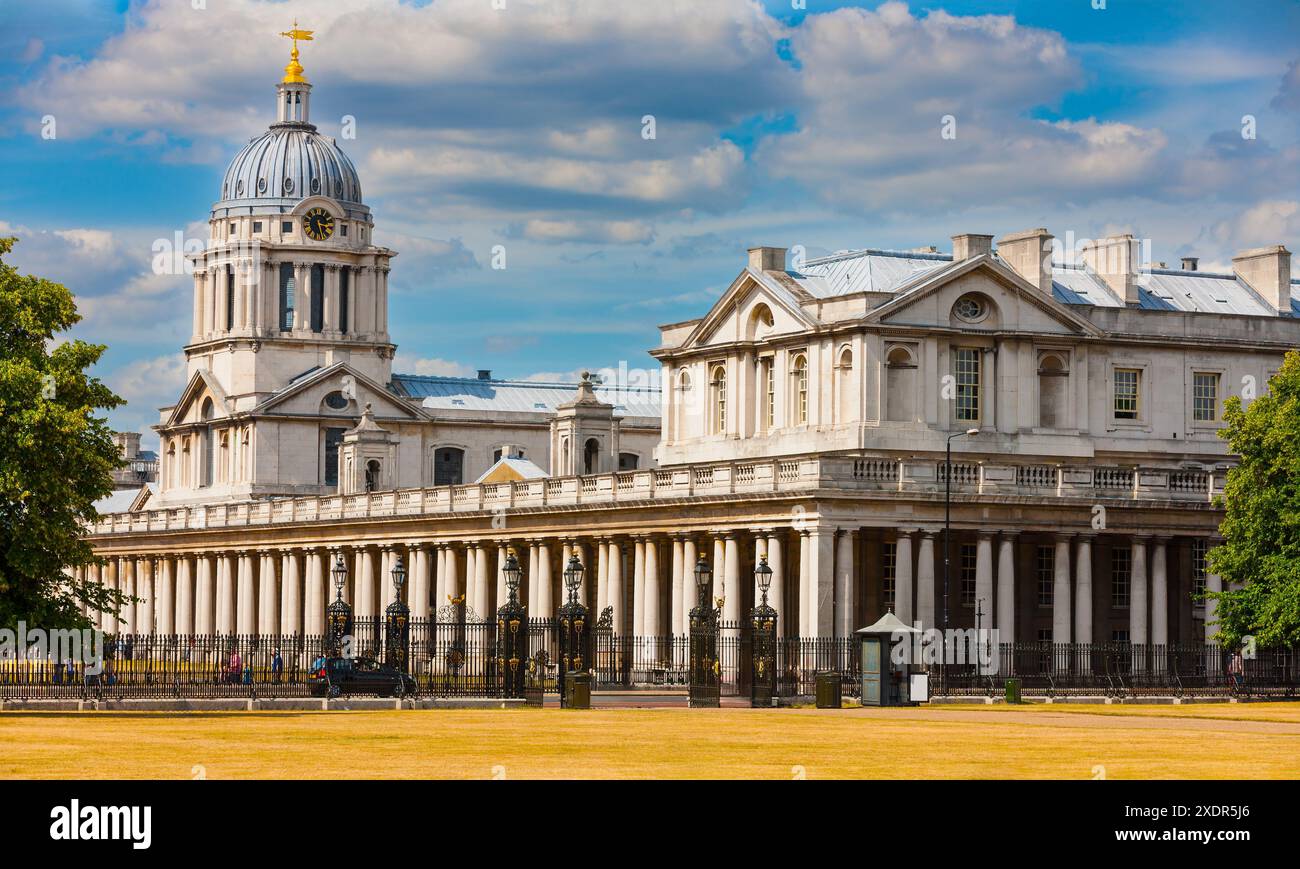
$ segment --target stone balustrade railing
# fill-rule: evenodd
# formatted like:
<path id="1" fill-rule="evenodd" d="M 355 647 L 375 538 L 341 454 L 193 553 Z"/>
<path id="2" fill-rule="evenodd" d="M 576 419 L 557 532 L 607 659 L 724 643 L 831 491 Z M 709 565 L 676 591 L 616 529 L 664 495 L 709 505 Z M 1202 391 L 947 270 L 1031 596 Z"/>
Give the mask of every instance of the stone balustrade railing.
<path id="1" fill-rule="evenodd" d="M 395 516 L 431 515 L 524 508 L 662 500 L 766 492 L 794 492 L 824 489 L 892 491 L 923 494 L 944 492 L 944 463 L 931 458 L 814 457 L 682 466 L 661 469 L 510 482 L 444 486 L 350 495 L 301 496 L 223 504 L 188 506 L 104 515 L 89 528 L 92 535 L 264 525 Z M 1227 471 L 1038 464 L 1018 465 L 963 461 L 952 463 L 952 489 L 954 493 L 1207 502 L 1223 491 Z"/>

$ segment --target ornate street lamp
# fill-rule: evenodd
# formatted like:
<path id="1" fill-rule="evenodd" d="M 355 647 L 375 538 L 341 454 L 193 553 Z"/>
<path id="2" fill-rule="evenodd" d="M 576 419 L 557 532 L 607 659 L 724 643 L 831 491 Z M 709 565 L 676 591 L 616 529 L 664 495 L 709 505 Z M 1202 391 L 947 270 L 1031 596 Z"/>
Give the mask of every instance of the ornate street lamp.
<path id="1" fill-rule="evenodd" d="M 398 555 L 390 573 L 394 590 L 394 600 L 386 607 L 385 620 L 385 649 L 387 662 L 404 673 L 408 672 L 409 652 L 410 611 L 403 599 L 403 590 L 406 578 L 406 570 L 403 556 Z"/>
<path id="2" fill-rule="evenodd" d="M 513 548 L 508 553 L 501 570 L 508 594 L 508 600 L 497 612 L 498 671 L 502 681 L 501 687 L 503 696 L 509 698 L 524 697 L 526 670 L 524 664 L 528 655 L 528 627 L 525 608 L 519 603 L 518 592 L 522 572 Z"/>
<path id="3" fill-rule="evenodd" d="M 712 572 L 706 559 L 701 553 L 694 570 L 697 594 L 697 605 L 690 612 L 690 657 L 689 706 L 694 707 L 716 707 L 720 705 L 719 672 L 717 656 L 718 626 L 718 612 L 710 598 Z"/>
<path id="4" fill-rule="evenodd" d="M 768 604 L 768 595 L 772 582 L 773 572 L 764 553 L 755 569 L 754 575 L 756 584 L 761 596 L 761 602 L 751 609 L 752 655 L 751 705 L 755 707 L 772 707 L 776 691 L 776 633 L 777 611 Z"/>
<path id="5" fill-rule="evenodd" d="M 578 594 L 585 569 L 576 553 L 571 556 L 562 578 L 568 591 L 568 600 L 559 610 L 560 621 L 561 657 L 560 688 L 562 706 L 570 706 L 569 683 L 573 682 L 581 687 L 582 682 L 591 678 L 585 671 L 590 667 L 592 659 L 592 633 L 589 627 L 589 612 L 587 607 L 579 601 Z M 575 705 L 589 705 L 589 691 L 585 703 L 579 698 L 575 700 Z"/>
<path id="6" fill-rule="evenodd" d="M 338 551 L 334 567 L 331 571 L 336 590 L 336 600 L 328 605 L 326 615 L 329 632 L 327 638 L 327 653 L 333 657 L 343 656 L 345 640 L 352 634 L 352 608 L 343 598 L 343 593 L 348 577 L 348 569 L 342 554 Z"/>

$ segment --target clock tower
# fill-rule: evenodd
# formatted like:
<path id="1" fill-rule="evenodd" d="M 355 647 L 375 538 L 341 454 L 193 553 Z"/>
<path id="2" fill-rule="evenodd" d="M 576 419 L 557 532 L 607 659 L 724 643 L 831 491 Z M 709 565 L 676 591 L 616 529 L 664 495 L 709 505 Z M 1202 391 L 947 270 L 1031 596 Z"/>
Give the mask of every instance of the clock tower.
<path id="1" fill-rule="evenodd" d="M 291 59 L 276 89 L 276 120 L 267 131 L 252 139 L 233 159 L 224 175 L 220 197 L 210 212 L 210 241 L 205 251 L 192 257 L 195 271 L 192 337 L 185 348 L 189 378 L 201 371 L 214 380 L 234 409 L 254 406 L 305 373 L 341 362 L 380 385 L 390 382 L 393 350 L 387 327 L 388 272 L 393 251 L 372 244 L 373 218 L 364 201 L 355 166 L 333 138 L 322 135 L 310 121 L 311 86 L 300 63 L 298 43 L 312 39 L 312 32 L 296 28 L 281 34 L 294 40 Z"/>

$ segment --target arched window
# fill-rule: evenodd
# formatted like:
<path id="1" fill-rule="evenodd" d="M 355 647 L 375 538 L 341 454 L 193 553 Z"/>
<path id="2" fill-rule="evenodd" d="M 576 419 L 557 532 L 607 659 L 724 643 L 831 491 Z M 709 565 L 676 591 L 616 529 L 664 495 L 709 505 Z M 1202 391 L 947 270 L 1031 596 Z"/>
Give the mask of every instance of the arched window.
<path id="1" fill-rule="evenodd" d="M 1068 371 L 1062 358 L 1055 354 L 1044 354 L 1040 360 L 1038 375 L 1039 401 L 1039 426 L 1043 428 L 1061 428 L 1067 426 L 1067 399 Z"/>
<path id="2" fill-rule="evenodd" d="M 712 434 L 724 434 L 727 430 L 727 388 L 726 367 L 722 363 L 712 366 L 711 372 L 710 383 L 712 418 Z"/>
<path id="3" fill-rule="evenodd" d="M 600 444 L 597 439 L 592 438 L 587 440 L 584 446 L 583 465 L 583 474 L 589 474 L 599 473 L 599 466 Z"/>
<path id="4" fill-rule="evenodd" d="M 372 459 L 366 463 L 365 472 L 365 492 L 372 492 L 377 491 L 380 485 L 381 477 L 381 464 L 378 460 Z"/>
<path id="5" fill-rule="evenodd" d="M 792 403 L 793 424 L 802 425 L 808 423 L 808 393 L 809 385 L 807 356 L 801 353 L 794 356 L 791 368 L 793 405 Z"/>
<path id="6" fill-rule="evenodd" d="M 904 347 L 895 347 L 888 352 L 886 359 L 886 420 L 896 422 L 912 422 L 916 420 L 915 401 L 917 367 L 911 353 Z"/>
<path id="7" fill-rule="evenodd" d="M 453 485 L 463 484 L 464 457 L 465 453 L 463 449 L 455 447 L 442 447 L 436 449 L 434 453 L 434 486 Z"/>
<path id="8" fill-rule="evenodd" d="M 212 485 L 215 475 L 215 434 L 210 423 L 202 432 L 202 461 L 200 487 L 206 487 Z M 206 398 L 201 407 L 201 419 L 205 422 L 209 422 L 213 416 L 213 403 L 211 398 Z"/>
<path id="9" fill-rule="evenodd" d="M 857 418 L 858 410 L 857 406 L 855 382 L 853 374 L 853 352 L 851 348 L 846 347 L 841 350 L 836 366 L 835 374 L 836 378 L 838 421 L 842 423 L 851 421 Z"/>

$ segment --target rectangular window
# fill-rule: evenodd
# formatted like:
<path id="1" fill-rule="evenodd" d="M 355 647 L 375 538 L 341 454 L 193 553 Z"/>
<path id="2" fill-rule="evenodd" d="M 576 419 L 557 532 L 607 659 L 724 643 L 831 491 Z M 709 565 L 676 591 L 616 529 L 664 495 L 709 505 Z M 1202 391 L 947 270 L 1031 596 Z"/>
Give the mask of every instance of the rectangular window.
<path id="1" fill-rule="evenodd" d="M 235 283 L 235 277 L 233 267 L 228 265 L 226 271 L 226 297 L 225 301 L 226 315 L 226 330 L 232 330 L 235 326 L 234 317 L 235 295 L 236 290 Z"/>
<path id="2" fill-rule="evenodd" d="M 1205 593 L 1207 585 L 1206 577 L 1208 572 L 1207 556 L 1208 552 L 1208 542 L 1204 539 L 1194 539 L 1192 543 L 1192 584 L 1193 600 L 1200 602 L 1200 596 Z"/>
<path id="3" fill-rule="evenodd" d="M 1131 590 L 1132 553 L 1130 548 L 1117 546 L 1112 551 L 1111 565 L 1112 583 L 1112 591 L 1111 598 L 1113 607 L 1126 607 L 1130 606 Z"/>
<path id="4" fill-rule="evenodd" d="M 981 351 L 976 348 L 956 348 L 954 360 L 954 372 L 956 380 L 956 419 L 960 421 L 980 421 L 980 361 Z"/>
<path id="5" fill-rule="evenodd" d="M 1207 373 L 1194 373 L 1193 386 L 1193 408 L 1195 421 L 1213 422 L 1217 419 L 1219 374 Z"/>
<path id="6" fill-rule="evenodd" d="M 263 226 L 261 221 L 254 221 L 252 225 L 252 232 L 255 234 L 260 234 L 262 231 L 262 226 Z"/>
<path id="7" fill-rule="evenodd" d="M 293 230 L 293 223 L 290 221 L 282 221 L 282 234 L 287 235 L 292 234 Z"/>
<path id="8" fill-rule="evenodd" d="M 233 238 L 237 235 L 237 223 L 229 223 L 229 236 Z"/>
<path id="9" fill-rule="evenodd" d="M 1038 601 L 1039 606 L 1051 607 L 1054 602 L 1055 572 L 1055 550 L 1053 546 L 1040 544 L 1037 548 L 1036 559 L 1036 566 Z"/>
<path id="10" fill-rule="evenodd" d="M 976 597 L 977 549 L 976 544 L 961 544 L 959 551 L 960 573 L 960 591 L 962 603 L 966 605 L 974 605 Z"/>
<path id="11" fill-rule="evenodd" d="M 346 223 L 339 223 L 339 233 L 340 237 L 348 237 L 348 227 Z"/>
<path id="12" fill-rule="evenodd" d="M 1037 637 L 1039 642 L 1048 643 L 1052 642 L 1052 629 L 1048 628 L 1040 628 L 1037 632 Z"/>
<path id="13" fill-rule="evenodd" d="M 339 331 L 346 334 L 349 329 L 350 268 L 345 267 L 340 269 L 339 276 Z"/>
<path id="14" fill-rule="evenodd" d="M 293 330 L 296 287 L 296 282 L 293 264 L 283 262 L 280 266 L 280 330 L 285 332 Z"/>
<path id="15" fill-rule="evenodd" d="M 326 486 L 338 486 L 338 458 L 340 446 L 343 440 L 343 436 L 347 429 L 343 428 L 327 428 L 325 432 L 324 449 L 324 481 Z"/>
<path id="16" fill-rule="evenodd" d="M 310 327 L 312 331 L 318 333 L 323 331 L 325 270 L 321 264 L 312 265 L 311 273 L 310 296 Z"/>
<path id="17" fill-rule="evenodd" d="M 1116 629 L 1112 631 L 1111 643 L 1124 644 L 1129 643 L 1129 630 Z"/>
<path id="18" fill-rule="evenodd" d="M 761 413 L 761 426 L 764 431 L 769 431 L 774 428 L 775 408 L 775 373 L 773 359 L 769 357 L 762 361 L 763 395 L 763 403 Z"/>
<path id="19" fill-rule="evenodd" d="M 883 606 L 889 610 L 894 610 L 896 601 L 896 574 L 897 546 L 895 542 L 885 542 L 882 547 L 882 588 Z"/>
<path id="20" fill-rule="evenodd" d="M 1136 420 L 1139 416 L 1139 399 L 1140 371 L 1135 369 L 1118 369 L 1114 370 L 1114 418 L 1121 419 Z"/>

